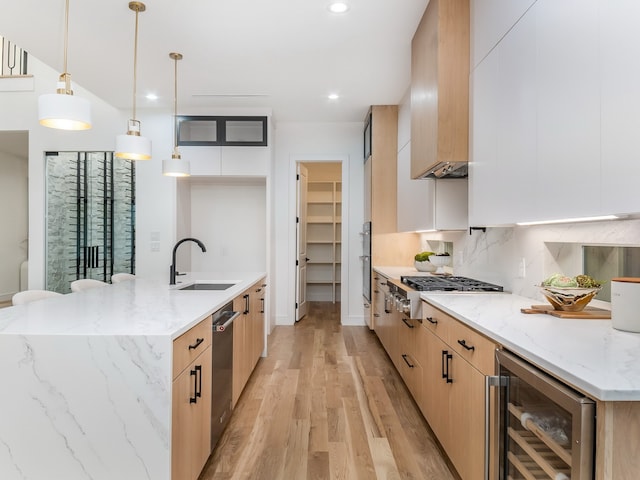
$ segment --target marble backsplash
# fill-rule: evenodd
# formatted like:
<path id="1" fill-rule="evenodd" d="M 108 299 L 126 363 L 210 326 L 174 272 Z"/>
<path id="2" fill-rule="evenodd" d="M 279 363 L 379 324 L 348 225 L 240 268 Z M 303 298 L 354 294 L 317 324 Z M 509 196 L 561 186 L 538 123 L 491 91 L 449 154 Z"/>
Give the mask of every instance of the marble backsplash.
<path id="1" fill-rule="evenodd" d="M 640 219 L 623 220 L 555 225 L 521 226 L 492 228 L 488 227 L 485 232 L 474 230 L 470 236 L 469 232 L 442 232 L 421 234 L 421 248 L 437 250 L 442 242 L 453 242 L 453 260 L 452 265 L 454 274 L 466 276 L 502 285 L 506 291 L 532 298 L 543 299 L 535 285 L 552 273 L 559 272 L 572 276 L 582 273 L 582 245 L 631 246 L 640 246 Z"/>

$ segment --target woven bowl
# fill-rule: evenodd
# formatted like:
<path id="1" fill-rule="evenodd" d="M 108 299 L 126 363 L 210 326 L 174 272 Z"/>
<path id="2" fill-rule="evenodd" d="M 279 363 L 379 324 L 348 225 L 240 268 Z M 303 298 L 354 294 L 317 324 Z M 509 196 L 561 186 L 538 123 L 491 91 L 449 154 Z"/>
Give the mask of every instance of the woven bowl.
<path id="1" fill-rule="evenodd" d="M 582 311 L 595 296 L 600 291 L 601 287 L 591 288 L 563 287 L 556 287 L 540 286 L 541 291 L 547 300 L 556 310 L 576 312 Z"/>

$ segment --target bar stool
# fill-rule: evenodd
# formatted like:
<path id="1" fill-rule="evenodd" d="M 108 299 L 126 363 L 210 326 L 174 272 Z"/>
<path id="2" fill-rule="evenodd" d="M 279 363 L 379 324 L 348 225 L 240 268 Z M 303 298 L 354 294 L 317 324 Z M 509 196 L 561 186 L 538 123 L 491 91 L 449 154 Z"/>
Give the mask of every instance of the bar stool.
<path id="1" fill-rule="evenodd" d="M 45 290 L 41 290 L 36 289 L 32 290 L 27 290 L 19 292 L 13 295 L 12 300 L 12 305 L 20 305 L 43 299 L 53 297 L 60 296 L 63 294 L 56 292 Z"/>

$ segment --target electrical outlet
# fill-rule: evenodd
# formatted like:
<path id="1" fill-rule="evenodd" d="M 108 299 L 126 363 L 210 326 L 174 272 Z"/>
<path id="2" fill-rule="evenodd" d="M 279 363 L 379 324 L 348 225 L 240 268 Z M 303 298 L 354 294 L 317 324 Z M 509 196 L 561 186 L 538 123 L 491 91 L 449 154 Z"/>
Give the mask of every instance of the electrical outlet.
<path id="1" fill-rule="evenodd" d="M 526 277 L 526 260 L 523 256 L 518 265 L 518 278 L 522 279 Z"/>

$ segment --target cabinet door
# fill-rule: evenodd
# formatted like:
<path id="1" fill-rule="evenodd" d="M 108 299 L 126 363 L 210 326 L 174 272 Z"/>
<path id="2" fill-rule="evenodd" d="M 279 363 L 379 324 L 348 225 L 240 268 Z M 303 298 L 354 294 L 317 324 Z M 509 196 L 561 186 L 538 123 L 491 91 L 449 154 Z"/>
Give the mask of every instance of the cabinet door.
<path id="1" fill-rule="evenodd" d="M 539 0 L 530 10 L 536 17 L 537 73 L 537 125 L 538 191 L 547 193 L 533 197 L 539 209 L 538 216 L 541 220 L 596 215 L 601 213 L 600 193 L 600 81 L 598 61 L 599 41 L 599 15 L 598 0 Z"/>
<path id="2" fill-rule="evenodd" d="M 422 395 L 422 383 L 423 369 L 418 356 L 417 343 L 418 331 L 422 328 L 417 320 L 413 320 L 406 317 L 406 315 L 399 314 L 400 323 L 398 325 L 398 346 L 397 350 L 398 360 L 398 369 L 408 388 L 417 404 Z"/>
<path id="3" fill-rule="evenodd" d="M 190 160 L 191 176 L 219 176 L 221 173 L 221 147 L 217 146 L 182 146 L 180 150 L 182 158 Z"/>
<path id="4" fill-rule="evenodd" d="M 211 452 L 210 442 L 211 438 L 211 373 L 212 365 L 211 346 L 209 346 L 173 381 L 172 404 L 172 480 L 192 480 L 198 477 Z"/>
<path id="5" fill-rule="evenodd" d="M 264 324 L 265 312 L 264 308 L 266 283 L 265 285 L 262 280 L 252 287 L 251 317 L 252 332 L 251 333 L 251 358 L 252 371 L 261 356 L 264 349 Z"/>
<path id="6" fill-rule="evenodd" d="M 422 353 L 423 379 L 423 395 L 422 410 L 424 415 L 436 436 L 445 449 L 448 442 L 449 433 L 448 426 L 448 389 L 446 383 L 446 379 L 443 378 L 444 366 L 446 359 L 445 354 L 448 350 L 447 345 L 433 333 L 425 329 L 426 334 L 424 341 L 427 347 Z"/>
<path id="7" fill-rule="evenodd" d="M 224 176 L 266 176 L 268 172 L 270 153 L 269 147 L 241 147 L 237 146 L 231 147 L 222 146 L 221 149 L 221 160 L 220 173 Z"/>
<path id="8" fill-rule="evenodd" d="M 450 352 L 453 356 L 449 361 L 449 377 L 452 382 L 448 384 L 449 392 L 448 412 L 449 436 L 445 448 L 448 455 L 463 480 L 484 480 L 485 411 L 484 394 L 485 383 L 484 376 L 455 352 Z"/>
<path id="9" fill-rule="evenodd" d="M 602 125 L 601 123 L 602 159 L 602 191 L 603 213 L 631 213 L 640 211 L 640 197 L 637 193 L 640 174 L 640 162 L 638 158 L 637 136 L 638 132 L 638 113 L 640 109 L 640 64 L 637 60 L 640 56 L 640 2 L 632 0 L 624 1 L 600 1 L 600 58 Z"/>
<path id="10" fill-rule="evenodd" d="M 472 17 L 472 32 L 473 36 L 471 44 L 473 50 L 471 54 L 472 58 L 472 65 L 477 66 L 484 58 L 496 45 L 535 1 L 536 0 L 493 0 L 489 2 L 482 0 L 471 0 Z"/>
<path id="11" fill-rule="evenodd" d="M 233 306 L 234 310 L 242 313 L 234 320 L 233 327 L 233 361 L 232 384 L 232 403 L 234 408 L 240 396 L 248 378 L 247 372 L 249 367 L 248 366 L 247 339 L 249 326 L 248 313 L 249 303 L 250 293 L 246 291 L 234 299 Z"/>

